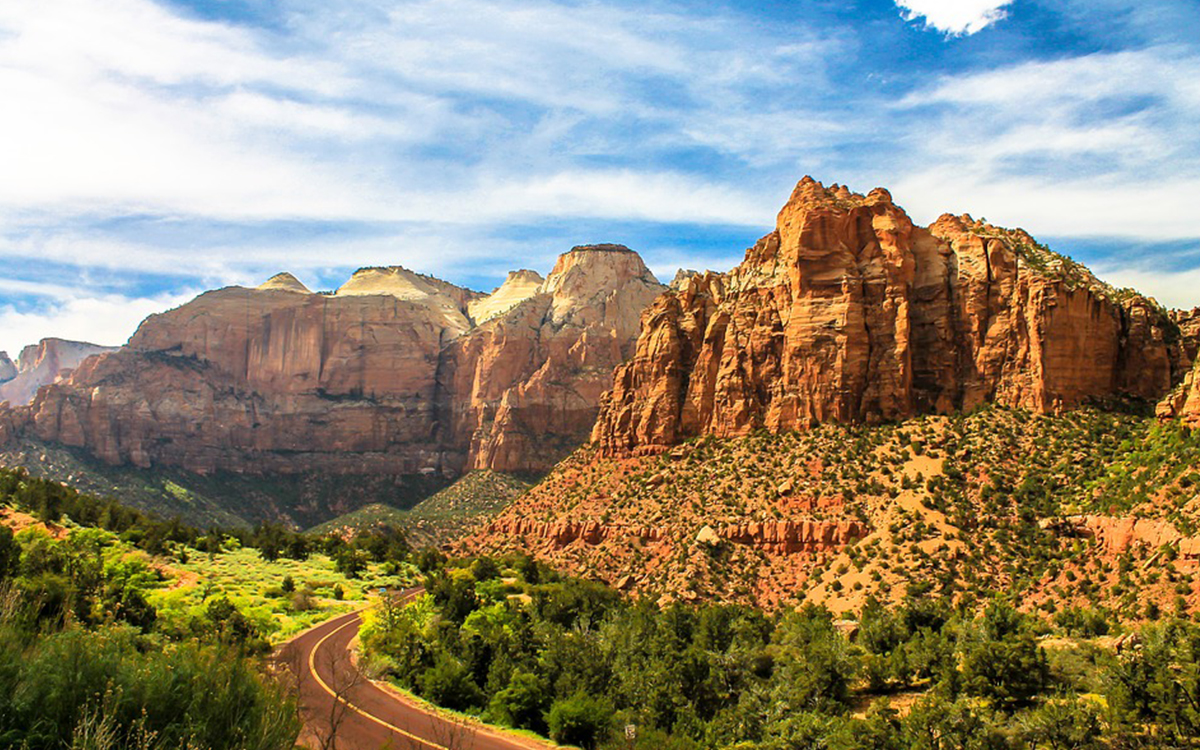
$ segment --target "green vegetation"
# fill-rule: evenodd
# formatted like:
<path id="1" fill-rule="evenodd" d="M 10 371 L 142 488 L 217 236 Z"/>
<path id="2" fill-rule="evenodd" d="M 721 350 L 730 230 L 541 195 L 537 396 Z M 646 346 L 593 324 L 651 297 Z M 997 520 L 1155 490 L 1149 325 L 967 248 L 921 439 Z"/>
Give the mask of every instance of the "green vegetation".
<path id="1" fill-rule="evenodd" d="M 266 523 L 254 529 L 196 529 L 177 520 L 164 520 L 16 470 L 0 470 L 0 642 L 0 746 L 89 750 L 292 749 L 299 730 L 299 718 L 290 687 L 261 664 L 272 643 L 363 601 L 366 592 L 382 586 L 405 585 L 415 577 L 404 535 L 386 528 L 350 539 L 306 536 Z"/>
<path id="2" fill-rule="evenodd" d="M 663 610 L 646 602 L 632 603 L 602 585 L 560 576 L 524 557 L 482 558 L 444 565 L 427 557 L 427 594 L 413 605 L 383 607 L 363 631 L 363 644 L 374 665 L 398 684 L 438 704 L 586 748 L 965 748 L 1189 747 L 1200 734 L 1200 626 L 1182 619 L 1164 620 L 1131 635 L 1120 652 L 1107 641 L 1068 638 L 1081 622 L 1094 631 L 1111 627 L 1103 613 L 1076 612 L 1060 630 L 995 598 L 979 611 L 951 607 L 946 599 L 918 594 L 891 608 L 870 598 L 856 621 L 837 621 L 827 610 L 813 605 L 772 615 L 739 605 L 671 605 Z M 632 743 L 621 728 L 633 724 L 637 738 Z"/>
<path id="3" fill-rule="evenodd" d="M 449 487 L 420 502 L 404 515 L 402 524 L 406 532 L 416 545 L 436 545 L 456 539 L 475 525 L 492 517 L 535 483 L 535 477 L 517 476 L 479 469 L 465 475 Z"/>
<path id="4" fill-rule="evenodd" d="M 311 528 L 309 533 L 349 535 L 387 526 L 402 527 L 407 538 L 416 546 L 438 546 L 460 538 L 478 523 L 488 520 L 533 485 L 534 478 L 480 470 L 466 474 L 448 487 L 439 491 L 406 510 L 382 503 L 371 504 Z"/>
<path id="5" fill-rule="evenodd" d="M 1198 581 L 1196 561 L 1180 554 L 1170 534 L 1194 535 L 1200 528 L 1200 435 L 1175 422 L 1160 424 L 1129 404 L 1046 415 L 994 406 L 951 417 L 929 416 L 889 425 L 820 425 L 809 430 L 774 434 L 764 431 L 734 439 L 695 438 L 663 455 L 631 461 L 608 460 L 584 447 L 520 500 L 530 520 L 550 523 L 594 519 L 618 529 L 635 529 L 651 520 L 666 544 L 650 544 L 632 534 L 615 535 L 599 545 L 568 545 L 552 552 L 564 567 L 611 582 L 622 581 L 642 595 L 788 606 L 821 601 L 836 610 L 860 607 L 868 595 L 894 602 L 912 586 L 959 603 L 982 602 L 997 590 L 1022 594 L 1022 608 L 1040 607 L 1051 617 L 1059 607 L 1107 608 L 1125 621 L 1147 619 L 1147 601 L 1157 601 L 1162 611 L 1193 606 Z M 786 521 L 858 524 L 866 536 L 820 559 L 807 558 L 802 579 L 785 587 L 760 574 L 780 557 L 747 536 L 698 549 L 691 542 L 704 525 L 715 529 Z M 1097 529 L 1137 518 L 1161 525 L 1167 537 L 1151 545 L 1138 540 L 1112 552 Z M 491 552 L 507 551 L 502 539 L 481 549 Z M 1118 570 L 1112 558 L 1124 552 L 1129 559 Z"/>
<path id="6" fill-rule="evenodd" d="M 176 748 L 270 750 L 292 748 L 299 729 L 297 713 L 286 691 L 259 669 L 254 655 L 266 647 L 255 625 L 225 598 L 213 598 L 195 618 L 172 625 L 151 603 L 155 590 L 163 585 L 167 576 L 146 549 L 203 542 L 200 533 L 177 523 L 157 521 L 112 502 L 102 502 L 56 484 L 32 478 L 22 472 L 0 471 L 0 500 L 11 514 L 31 511 L 41 520 L 14 534 L 9 526 L 0 526 L 0 746 L 28 748 L 74 748 L 96 750 Z M 72 516 L 92 525 L 80 526 Z"/>

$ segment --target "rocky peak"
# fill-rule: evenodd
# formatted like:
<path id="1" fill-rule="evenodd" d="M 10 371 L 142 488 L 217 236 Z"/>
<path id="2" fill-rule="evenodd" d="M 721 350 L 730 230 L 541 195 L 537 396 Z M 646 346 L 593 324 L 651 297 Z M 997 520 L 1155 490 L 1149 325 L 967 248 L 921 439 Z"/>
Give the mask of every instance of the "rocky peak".
<path id="1" fill-rule="evenodd" d="M 611 319 L 617 311 L 607 309 L 606 301 L 624 296 L 625 289 L 656 291 L 664 289 L 637 253 L 622 245 L 599 244 L 578 246 L 560 256 L 555 266 L 540 288 L 540 293 L 552 295 L 551 318 L 555 325 L 561 325 L 572 318 L 577 325 L 587 325 L 593 321 Z"/>
<path id="2" fill-rule="evenodd" d="M 666 288 L 659 284 L 636 253 L 620 245 L 579 246 L 560 256 L 553 270 L 531 295 L 454 342 L 443 352 L 440 376 L 447 385 L 447 397 L 439 423 L 448 431 L 450 443 L 469 442 L 468 466 L 503 471 L 545 471 L 586 438 L 593 424 L 601 393 L 610 385 L 612 369 L 630 354 L 643 308 Z M 526 293 L 536 274 L 510 276 L 511 286 Z M 504 286 L 491 297 L 504 297 Z"/>
<path id="3" fill-rule="evenodd" d="M 779 213 L 775 230 L 749 249 L 742 264 L 725 274 L 704 274 L 656 300 L 644 317 L 635 357 L 616 370 L 612 391 L 605 396 L 593 436 L 605 452 L 654 451 L 694 435 L 736 436 L 758 429 L 787 430 L 829 421 L 866 422 L 901 419 L 916 414 L 971 409 L 989 401 L 1048 413 L 1114 395 L 1157 400 L 1182 378 L 1186 359 L 1165 310 L 1140 295 L 1104 284 L 1082 266 L 1040 244 L 1023 230 L 999 228 L 966 215 L 944 215 L 928 229 L 916 226 L 885 189 L 877 188 L 864 196 L 837 184 L 827 187 L 808 176 L 799 183 Z"/>
<path id="4" fill-rule="evenodd" d="M 39 388 L 54 382 L 76 368 L 85 360 L 93 355 L 113 351 L 115 347 L 104 347 L 89 343 L 72 341 L 56 338 L 46 338 L 35 344 L 24 347 L 18 359 L 18 372 L 0 385 L 0 402 L 7 401 L 14 405 L 25 405 L 32 401 Z M 0 366 L 6 361 L 13 365 L 4 354 Z"/>
<path id="5" fill-rule="evenodd" d="M 669 285 L 670 289 L 674 291 L 678 291 L 682 289 L 685 283 L 694 277 L 699 275 L 699 272 L 695 270 L 679 268 Z"/>
<path id="6" fill-rule="evenodd" d="M 401 266 L 362 268 L 355 272 L 350 279 L 335 292 L 335 296 L 389 296 L 424 307 L 434 312 L 451 337 L 461 335 L 472 327 L 468 315 L 469 302 L 484 296 L 436 278 L 411 271 Z"/>
<path id="7" fill-rule="evenodd" d="M 281 272 L 273 276 L 265 282 L 256 288 L 261 291 L 283 291 L 310 294 L 310 290 L 292 274 L 288 272 Z"/>
<path id="8" fill-rule="evenodd" d="M 0 383 L 4 383 L 14 378 L 18 373 L 17 367 L 11 360 L 6 352 L 0 350 Z"/>
<path id="9" fill-rule="evenodd" d="M 524 269 L 509 272 L 505 282 L 488 296 L 472 300 L 468 306 L 468 313 L 476 326 L 507 312 L 525 300 L 538 293 L 544 281 L 543 277 L 535 271 Z"/>

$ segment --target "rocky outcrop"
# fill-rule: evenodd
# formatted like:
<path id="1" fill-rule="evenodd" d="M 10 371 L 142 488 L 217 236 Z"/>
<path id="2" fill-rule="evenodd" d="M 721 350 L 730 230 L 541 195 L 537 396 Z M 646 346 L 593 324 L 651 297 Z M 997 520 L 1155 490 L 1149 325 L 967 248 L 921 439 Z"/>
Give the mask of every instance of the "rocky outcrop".
<path id="1" fill-rule="evenodd" d="M 1122 554 L 1140 546 L 1151 553 L 1169 545 L 1184 559 L 1200 559 L 1200 537 L 1182 535 L 1171 522 L 1165 520 L 1129 517 L 1117 517 L 1086 514 L 1064 517 L 1053 527 L 1057 533 L 1094 539 L 1105 552 L 1111 555 Z"/>
<path id="2" fill-rule="evenodd" d="M 1004 230 L 966 216 L 944 215 L 928 229 L 916 226 L 883 188 L 864 196 L 804 178 L 779 214 L 776 229 L 747 251 L 744 262 L 726 274 L 700 274 L 658 300 L 644 314 L 634 357 L 615 372 L 612 390 L 604 397 L 593 437 L 605 453 L 654 452 L 694 435 L 736 436 L 761 428 L 778 431 L 831 421 L 875 423 L 931 412 L 944 413 L 992 402 L 1047 413 L 1118 395 L 1157 400 L 1182 378 L 1187 360 L 1166 312 L 1147 299 L 1112 289 L 1066 258 L 1054 254 L 1020 230 Z"/>
<path id="3" fill-rule="evenodd" d="M 666 288 L 659 284 L 638 255 L 622 245 L 578 246 L 560 257 L 555 267 L 533 295 L 525 298 L 508 312 L 495 316 L 451 344 L 443 352 L 439 377 L 444 386 L 439 439 L 449 444 L 468 447 L 467 467 L 510 472 L 546 471 L 587 438 L 594 423 L 601 394 L 610 386 L 612 370 L 630 354 L 639 326 L 639 313 Z"/>
<path id="4" fill-rule="evenodd" d="M 1200 349 L 1200 306 L 1189 310 L 1173 310 L 1169 313 L 1171 321 L 1178 327 L 1181 344 L 1188 359 L 1194 361 Z"/>
<path id="5" fill-rule="evenodd" d="M 0 384 L 6 383 L 16 377 L 18 373 L 18 369 L 9 357 L 8 353 L 0 350 Z"/>
<path id="6" fill-rule="evenodd" d="M 288 472 L 319 470 L 353 473 L 456 475 L 468 466 L 518 472 L 543 469 L 586 438 L 613 368 L 631 348 L 640 311 L 661 289 L 634 252 L 624 249 L 579 248 L 564 255 L 544 283 L 532 272 L 516 272 L 490 297 L 400 267 L 362 269 L 333 294 L 313 294 L 290 274 L 279 274 L 256 289 L 234 287 L 208 292 L 182 307 L 146 319 L 125 348 L 88 361 L 68 379 L 45 390 L 32 405 L 26 423 L 14 412 L 8 435 L 24 429 L 40 439 L 82 448 L 112 464 L 181 466 L 193 471 Z"/>
<path id="7" fill-rule="evenodd" d="M 556 549 L 565 547 L 576 541 L 589 545 L 597 545 L 607 541 L 619 539 L 635 539 L 644 542 L 656 542 L 664 540 L 664 531 L 660 528 L 645 525 L 633 526 L 607 524 L 596 521 L 559 521 L 551 523 L 534 521 L 529 519 L 502 519 L 488 524 L 485 530 L 487 534 L 510 538 L 518 537 L 534 545 L 544 544 Z"/>
<path id="8" fill-rule="evenodd" d="M 789 520 L 773 522 L 756 522 L 724 526 L 717 532 L 720 538 L 734 543 L 749 545 L 776 555 L 800 552 L 816 552 L 836 550 L 865 537 L 870 531 L 862 524 L 855 521 L 828 522 L 812 520 Z"/>
<path id="9" fill-rule="evenodd" d="M 1200 357 L 1188 373 L 1183 381 L 1157 404 L 1156 415 L 1161 419 L 1180 419 L 1185 423 L 1192 426 L 1200 426 Z"/>
<path id="10" fill-rule="evenodd" d="M 13 366 L 5 354 L 0 362 L 0 383 L 0 402 L 6 401 L 15 406 L 21 406 L 30 403 L 41 387 L 53 383 L 67 375 L 89 357 L 114 350 L 114 347 L 106 347 L 84 342 L 71 341 L 55 338 L 45 338 L 37 344 L 25 347 L 20 354 L 15 374 L 6 380 L 2 376 L 6 370 L 4 363 Z"/>
<path id="11" fill-rule="evenodd" d="M 670 289 L 674 291 L 678 291 L 692 278 L 699 275 L 699 272 L 694 270 L 679 268 L 669 285 Z"/>
<path id="12" fill-rule="evenodd" d="M 797 520 L 757 522 L 724 525 L 717 528 L 706 525 L 695 534 L 697 544 L 715 545 L 725 542 L 753 547 L 773 555 L 782 555 L 836 551 L 865 537 L 870 530 L 857 521 L 833 522 L 801 519 Z M 507 516 L 492 521 L 483 530 L 485 535 L 502 538 L 520 538 L 535 546 L 545 545 L 552 549 L 560 549 L 577 541 L 590 546 L 621 540 L 635 540 L 643 542 L 663 542 L 669 534 L 663 527 L 641 524 L 608 523 L 594 520 L 584 521 L 560 520 L 550 522 Z"/>
<path id="13" fill-rule="evenodd" d="M 292 274 L 287 272 L 282 272 L 273 276 L 265 282 L 256 288 L 261 291 L 289 291 L 304 294 L 311 294 L 310 290 Z"/>

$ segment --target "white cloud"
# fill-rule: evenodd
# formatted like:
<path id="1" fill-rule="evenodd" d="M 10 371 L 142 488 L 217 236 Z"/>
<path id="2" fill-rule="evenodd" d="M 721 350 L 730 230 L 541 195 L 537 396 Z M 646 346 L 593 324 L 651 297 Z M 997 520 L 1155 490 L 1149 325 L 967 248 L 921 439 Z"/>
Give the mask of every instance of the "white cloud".
<path id="1" fill-rule="evenodd" d="M 745 84 L 787 86 L 799 69 L 815 87 L 831 47 L 817 39 L 792 38 L 764 46 L 728 18 L 535 1 L 519 6 L 485 0 L 419 0 L 388 5 L 350 0 L 336 11 L 291 0 L 285 30 L 272 34 L 178 16 L 150 0 L 14 0 L 0 6 L 0 100 L 7 102 L 0 142 L 20 145 L 0 151 L 0 214 L 40 212 L 61 217 L 152 214 L 246 221 L 278 219 L 440 221 L 488 190 L 487 204 L 500 213 L 510 204 L 518 217 L 560 214 L 589 183 L 599 190 L 586 215 L 607 211 L 610 218 L 651 218 L 650 205 L 669 209 L 661 220 L 676 221 L 675 202 L 615 200 L 603 193 L 608 177 L 565 187 L 559 175 L 587 172 L 577 161 L 631 150 L 710 145 L 737 150 L 738 142 L 677 127 L 680 122 L 713 122 L 731 107 L 759 102 L 742 90 Z M 640 159 L 643 183 L 677 181 L 668 168 Z M 702 222 L 705 214 L 684 194 L 684 212 Z M 504 214 L 483 213 L 466 221 L 505 219 Z M 631 127 L 645 131 L 645 138 L 631 138 Z M 734 204 L 758 199 L 744 193 Z"/>
<path id="2" fill-rule="evenodd" d="M 926 28 L 932 28 L 950 35 L 971 35 L 1006 17 L 1007 13 L 1003 8 L 1011 4 L 1013 0 L 895 0 L 905 19 L 912 20 L 924 17 Z"/>
<path id="3" fill-rule="evenodd" d="M 1126 237 L 1153 240 L 1191 239 L 1197 236 L 1191 197 L 1200 175 L 1200 137 L 1193 125 L 1200 113 L 1200 100 L 1190 82 L 1200 78 L 1200 58 L 1173 47 L 1151 47 L 1134 51 L 1088 55 L 1049 62 L 1027 62 L 979 73 L 948 76 L 906 98 L 893 109 L 897 116 L 912 118 L 900 137 L 908 152 L 892 192 L 924 222 L 944 211 L 969 212 L 1002 224 L 1022 225 L 1036 234 L 1083 237 Z"/>
<path id="4" fill-rule="evenodd" d="M 562 237 L 579 221 L 739 225 L 767 231 L 796 178 L 806 173 L 864 188 L 881 183 L 925 223 L 944 210 L 967 211 L 1045 235 L 1195 238 L 1188 197 L 1200 179 L 1200 63 L 1188 47 L 1141 46 L 1135 51 L 1056 59 L 943 77 L 896 101 L 914 79 L 902 69 L 846 72 L 869 39 L 848 28 L 810 30 L 722 12 L 684 11 L 681 6 L 496 0 L 280 0 L 271 30 L 183 17 L 155 0 L 0 0 L 0 172 L 0 265 L 15 265 L 24 286 L 0 284 L 0 307 L 7 293 L 61 300 L 37 314 L 67 324 L 72 290 L 39 275 L 39 264 L 88 269 L 107 279 L 129 271 L 177 279 L 170 286 L 251 283 L 284 268 L 331 283 L 347 266 L 398 263 L 449 277 L 550 261 L 561 248 L 544 241 L 495 240 L 513 225 L 548 227 Z M 973 34 L 1004 15 L 1009 2 L 899 0 L 903 13 L 947 34 Z M 116 285 L 87 295 L 119 305 L 130 288 Z M 162 222 L 146 230 L 111 220 L 132 215 Z M 678 265 L 705 265 L 694 251 L 680 251 Z M 327 225 L 354 227 L 355 237 L 330 235 Z M 658 271 L 677 255 L 664 249 L 653 261 Z M 106 341 L 128 334 L 126 322 L 118 319 Z M 302 236 L 308 221 L 324 231 Z"/>
<path id="5" fill-rule="evenodd" d="M 195 293 L 167 294 L 151 297 L 128 297 L 120 295 L 100 295 L 92 296 L 76 291 L 77 296 L 39 306 L 31 310 L 19 310 L 11 305 L 0 305 L 0 349 L 15 357 L 23 347 L 47 337 L 56 337 L 111 346 L 124 344 L 144 318 L 151 314 L 175 307 L 193 297 Z"/>
<path id="6" fill-rule="evenodd" d="M 1182 309 L 1190 309 L 1200 306 L 1200 269 L 1190 269 L 1181 271 L 1110 265 L 1100 265 L 1095 270 L 1098 276 L 1114 286 L 1133 288 L 1146 295 L 1154 298 L 1169 308 Z"/>

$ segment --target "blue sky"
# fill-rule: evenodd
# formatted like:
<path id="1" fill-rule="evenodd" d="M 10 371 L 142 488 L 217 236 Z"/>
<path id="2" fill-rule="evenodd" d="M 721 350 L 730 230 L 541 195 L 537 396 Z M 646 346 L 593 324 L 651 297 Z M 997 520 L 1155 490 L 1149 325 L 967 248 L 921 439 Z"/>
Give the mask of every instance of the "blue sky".
<path id="1" fill-rule="evenodd" d="M 881 184 L 922 224 L 949 210 L 1025 228 L 1117 284 L 1134 286 L 1175 307 L 1200 305 L 1200 127 L 1200 2 L 1172 0 L 894 0 L 783 2 L 575 2 L 491 0 L 4 0 L 0 13 L 0 348 L 11 352 L 48 334 L 120 344 L 143 317 L 218 285 L 257 283 L 278 270 L 290 270 L 315 289 L 335 288 L 358 266 L 396 263 L 486 290 L 513 268 L 548 270 L 557 254 L 580 242 L 622 242 L 640 251 L 660 277 L 680 266 L 726 270 L 767 230 L 795 182 L 805 174 L 865 192 Z"/>

